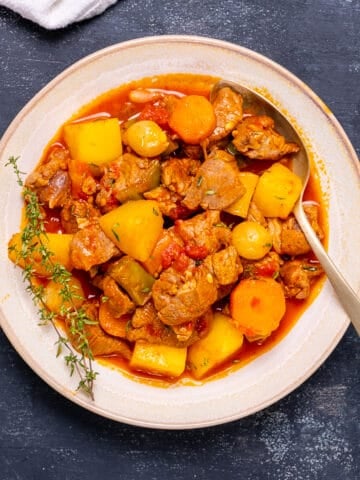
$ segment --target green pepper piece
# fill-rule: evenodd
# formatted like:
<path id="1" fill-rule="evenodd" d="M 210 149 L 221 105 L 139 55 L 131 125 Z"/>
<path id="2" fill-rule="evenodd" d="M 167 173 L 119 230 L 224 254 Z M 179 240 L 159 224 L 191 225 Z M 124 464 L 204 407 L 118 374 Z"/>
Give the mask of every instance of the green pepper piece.
<path id="1" fill-rule="evenodd" d="M 141 306 L 147 302 L 151 296 L 151 291 L 155 278 L 148 273 L 136 260 L 129 256 L 125 255 L 111 265 L 107 273 L 125 290 L 136 305 Z"/>

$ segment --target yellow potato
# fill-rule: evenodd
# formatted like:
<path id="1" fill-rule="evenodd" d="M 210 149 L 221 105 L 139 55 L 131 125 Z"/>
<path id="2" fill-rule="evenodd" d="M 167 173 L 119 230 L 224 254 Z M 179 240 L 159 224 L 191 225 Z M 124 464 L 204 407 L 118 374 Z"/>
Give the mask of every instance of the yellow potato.
<path id="1" fill-rule="evenodd" d="M 243 334 L 232 324 L 229 316 L 216 312 L 210 325 L 210 329 L 208 334 L 189 347 L 188 352 L 188 364 L 194 377 L 198 379 L 202 378 L 214 368 L 218 366 L 235 354 L 241 348 L 243 341 Z"/>
<path id="2" fill-rule="evenodd" d="M 249 206 L 256 186 L 260 176 L 250 172 L 240 172 L 239 175 L 242 183 L 246 189 L 245 194 L 224 210 L 233 215 L 239 216 L 243 218 L 247 217 Z"/>
<path id="3" fill-rule="evenodd" d="M 232 243 L 241 257 L 251 260 L 257 260 L 263 258 L 270 250 L 272 246 L 272 237 L 265 227 L 253 221 L 244 221 L 233 228 L 232 233 Z"/>
<path id="4" fill-rule="evenodd" d="M 64 126 L 64 139 L 70 151 L 71 157 L 77 161 L 98 166 L 112 161 L 119 157 L 122 153 L 122 146 L 119 122 L 117 118 L 111 118 L 107 119 L 103 119 L 87 122 L 72 123 Z"/>
<path id="5" fill-rule="evenodd" d="M 37 246 L 26 259 L 21 257 L 22 245 L 22 233 L 15 233 L 9 241 L 8 251 L 9 257 L 11 261 L 23 268 L 30 264 L 35 273 L 44 276 L 51 276 L 52 272 L 49 268 L 46 268 L 46 263 L 49 264 L 49 262 L 42 262 L 42 256 Z M 41 235 L 40 239 L 46 249 L 53 254 L 50 257 L 51 262 L 55 264 L 57 263 L 64 266 L 69 271 L 73 268 L 70 259 L 70 246 L 73 236 L 72 234 L 64 234 L 48 233 L 45 235 Z M 34 241 L 33 243 L 39 245 L 39 241 Z"/>
<path id="6" fill-rule="evenodd" d="M 147 260 L 161 235 L 163 227 L 163 218 L 158 206 L 157 202 L 150 200 L 136 200 L 129 201 L 106 214 L 101 217 L 99 221 L 101 227 L 105 233 L 118 247 L 121 251 L 142 262 Z"/>
<path id="7" fill-rule="evenodd" d="M 300 195 L 302 188 L 302 184 L 301 179 L 288 168 L 279 163 L 275 163 L 262 174 L 257 184 L 253 197 L 253 201 L 265 217 L 278 217 L 284 219 L 288 217 Z"/>
<path id="8" fill-rule="evenodd" d="M 157 344 L 152 344 L 142 341 L 137 341 L 133 353 L 130 363 L 130 366 L 135 369 L 156 375 L 162 375 L 168 377 L 177 377 L 181 375 L 185 369 L 187 350 L 186 348 L 178 348 Z"/>
<path id="9" fill-rule="evenodd" d="M 45 304 L 48 309 L 52 312 L 59 314 L 63 314 L 63 309 L 68 309 L 79 308 L 84 301 L 84 292 L 80 281 L 76 277 L 71 277 L 67 285 L 66 292 L 64 292 L 64 286 L 52 280 L 44 287 L 43 298 Z M 65 295 L 68 290 L 71 294 L 72 302 L 64 299 L 64 295 Z"/>

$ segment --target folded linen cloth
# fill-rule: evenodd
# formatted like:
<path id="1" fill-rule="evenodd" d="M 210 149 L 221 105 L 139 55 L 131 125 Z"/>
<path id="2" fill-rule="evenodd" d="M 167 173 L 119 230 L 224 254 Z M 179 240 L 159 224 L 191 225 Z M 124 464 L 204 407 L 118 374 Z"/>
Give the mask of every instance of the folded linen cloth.
<path id="1" fill-rule="evenodd" d="M 101 13 L 111 5 L 117 2 L 117 0 L 0 0 L 0 6 L 4 6 L 14 11 L 23 17 L 36 23 L 47 29 L 56 29 L 64 27 L 72 23 L 93 17 Z"/>

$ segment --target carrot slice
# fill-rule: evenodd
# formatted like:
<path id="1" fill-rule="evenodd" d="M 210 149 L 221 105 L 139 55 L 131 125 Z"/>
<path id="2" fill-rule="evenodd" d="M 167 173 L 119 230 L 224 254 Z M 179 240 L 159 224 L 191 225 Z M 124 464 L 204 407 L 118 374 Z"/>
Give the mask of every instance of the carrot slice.
<path id="1" fill-rule="evenodd" d="M 198 144 L 210 135 L 216 126 L 216 118 L 212 104 L 204 97 L 199 95 L 189 95 L 183 97 L 177 101 L 169 119 L 169 125 L 186 143 L 193 144 Z"/>
<path id="2" fill-rule="evenodd" d="M 230 308 L 231 316 L 235 325 L 245 334 L 249 341 L 253 341 L 266 338 L 275 330 L 277 329 L 286 309 L 285 295 L 280 284 L 273 279 L 268 277 L 264 278 L 251 278 L 242 280 L 234 289 L 231 295 L 230 302 Z"/>

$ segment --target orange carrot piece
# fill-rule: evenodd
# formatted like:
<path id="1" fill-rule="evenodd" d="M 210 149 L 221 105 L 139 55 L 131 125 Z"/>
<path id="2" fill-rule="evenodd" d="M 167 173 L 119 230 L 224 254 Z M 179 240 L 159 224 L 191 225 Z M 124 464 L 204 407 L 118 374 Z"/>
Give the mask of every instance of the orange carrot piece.
<path id="1" fill-rule="evenodd" d="M 213 131 L 216 125 L 216 118 L 212 104 L 205 97 L 198 95 L 189 95 L 183 97 L 176 103 L 169 120 L 169 125 L 186 143 L 193 144 L 198 144 L 209 136 Z"/>
<path id="2" fill-rule="evenodd" d="M 235 325 L 244 333 L 248 340 L 253 341 L 266 338 L 275 330 L 277 329 L 286 309 L 285 295 L 280 284 L 273 279 L 268 277 L 264 278 L 251 278 L 242 280 L 235 288 L 232 292 L 230 300 L 230 308 L 231 316 Z"/>

